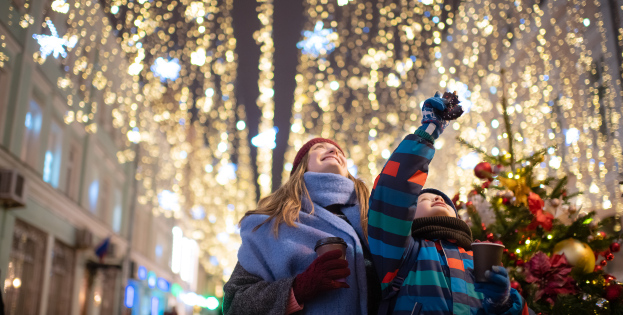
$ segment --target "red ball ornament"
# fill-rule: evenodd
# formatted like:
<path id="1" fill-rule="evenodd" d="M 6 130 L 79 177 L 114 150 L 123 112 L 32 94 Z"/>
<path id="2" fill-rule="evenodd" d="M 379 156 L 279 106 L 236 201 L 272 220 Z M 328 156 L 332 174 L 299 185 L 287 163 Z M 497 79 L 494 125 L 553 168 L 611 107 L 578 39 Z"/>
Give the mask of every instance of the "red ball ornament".
<path id="1" fill-rule="evenodd" d="M 506 197 L 504 197 L 502 198 L 502 202 L 504 205 L 508 205 L 510 203 L 510 199 Z"/>
<path id="2" fill-rule="evenodd" d="M 492 242 L 493 240 L 494 242 L 494 234 L 492 233 L 488 233 L 487 236 L 487 240 Z"/>
<path id="3" fill-rule="evenodd" d="M 602 260 L 600 263 L 601 266 L 603 267 L 607 265 L 607 261 L 606 260 Z"/>
<path id="4" fill-rule="evenodd" d="M 606 256 L 606 260 L 610 261 L 614 259 L 614 254 L 611 253 Z"/>
<path id="5" fill-rule="evenodd" d="M 516 262 L 516 266 L 522 266 L 524 265 L 524 261 L 521 259 L 517 259 Z"/>
<path id="6" fill-rule="evenodd" d="M 516 257 L 515 253 L 509 253 L 508 257 L 509 257 L 510 260 L 512 260 L 516 259 Z"/>
<path id="7" fill-rule="evenodd" d="M 613 242 L 610 246 L 610 248 L 609 246 L 610 251 L 615 253 L 620 251 L 620 244 L 616 242 Z"/>
<path id="8" fill-rule="evenodd" d="M 604 278 L 606 283 L 610 283 L 611 281 L 616 280 L 616 277 L 613 276 L 609 274 L 605 275 Z"/>
<path id="9" fill-rule="evenodd" d="M 491 164 L 487 162 L 481 162 L 475 166 L 474 171 L 475 176 L 479 178 L 480 179 L 487 179 L 492 178 L 493 172 L 493 170 Z"/>
<path id="10" fill-rule="evenodd" d="M 618 284 L 612 284 L 606 288 L 604 293 L 604 297 L 609 301 L 613 301 L 617 299 L 622 296 L 622 292 L 623 286 Z"/>
<path id="11" fill-rule="evenodd" d="M 597 266 L 594 267 L 594 272 L 600 272 L 602 270 L 602 266 L 597 265 Z"/>
<path id="12" fill-rule="evenodd" d="M 602 231 L 597 233 L 599 234 L 598 235 L 602 237 L 603 238 L 607 237 L 606 236 L 606 233 Z"/>
<path id="13" fill-rule="evenodd" d="M 521 292 L 522 289 L 521 286 L 519 282 L 515 280 L 512 280 L 510 283 L 511 288 L 512 288 L 520 292 Z"/>
<path id="14" fill-rule="evenodd" d="M 507 254 L 508 252 L 509 254 L 509 250 L 506 248 L 504 248 L 503 252 Z"/>

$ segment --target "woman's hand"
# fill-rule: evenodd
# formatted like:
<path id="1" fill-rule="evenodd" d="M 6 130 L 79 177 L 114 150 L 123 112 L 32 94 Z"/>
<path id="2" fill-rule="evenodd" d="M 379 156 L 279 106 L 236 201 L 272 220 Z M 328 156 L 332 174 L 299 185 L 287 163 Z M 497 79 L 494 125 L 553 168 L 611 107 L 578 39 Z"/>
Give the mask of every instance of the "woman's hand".
<path id="1" fill-rule="evenodd" d="M 341 288 L 349 288 L 349 285 L 346 283 L 335 281 L 335 279 L 341 279 L 349 276 L 351 273 L 346 260 L 339 259 L 342 255 L 342 250 L 335 250 L 326 253 L 316 258 L 304 272 L 296 276 L 293 286 L 293 291 L 297 302 L 301 304 L 313 298 L 322 292 L 328 291 Z"/>
<path id="2" fill-rule="evenodd" d="M 486 277 L 490 282 L 475 282 L 475 291 L 483 293 L 485 297 L 483 303 L 484 308 L 487 310 L 491 310 L 497 314 L 502 313 L 505 309 L 509 309 L 512 305 L 510 298 L 510 291 L 511 287 L 507 271 L 503 266 L 493 266 L 491 270 L 486 270 Z"/>

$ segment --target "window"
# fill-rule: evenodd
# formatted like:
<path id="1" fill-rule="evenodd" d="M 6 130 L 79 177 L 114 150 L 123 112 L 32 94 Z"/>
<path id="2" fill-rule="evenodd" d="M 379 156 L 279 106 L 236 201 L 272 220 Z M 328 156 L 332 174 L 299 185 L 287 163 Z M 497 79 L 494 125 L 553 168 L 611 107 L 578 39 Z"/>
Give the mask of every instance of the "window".
<path id="1" fill-rule="evenodd" d="M 54 118 L 51 122 L 50 131 L 48 138 L 47 149 L 44 158 L 43 180 L 56 188 L 58 187 L 60 163 L 61 162 L 62 140 L 63 136 L 61 126 Z"/>
<path id="2" fill-rule="evenodd" d="M 92 172 L 92 177 L 91 181 L 89 181 L 87 201 L 88 201 L 88 210 L 93 213 L 97 215 L 100 189 L 100 185 L 99 176 L 97 169 L 93 167 Z"/>
<path id="3" fill-rule="evenodd" d="M 75 251 L 70 247 L 55 239 L 51 270 L 49 275 L 50 279 L 48 298 L 47 315 L 65 315 L 71 313 L 72 292 L 74 280 L 74 261 Z"/>
<path id="4" fill-rule="evenodd" d="M 24 124 L 25 126 L 25 131 L 23 136 L 23 140 L 21 156 L 23 160 L 33 168 L 37 169 L 39 154 L 40 134 L 42 122 L 42 108 L 41 103 L 33 99 L 32 99 L 29 104 L 28 110 L 25 116 Z"/>
<path id="5" fill-rule="evenodd" d="M 79 145 L 75 142 L 71 142 L 69 148 L 67 161 L 66 168 L 66 184 L 65 191 L 68 196 L 75 201 L 78 200 L 79 184 L 78 186 L 80 167 L 80 149 Z"/>
<path id="6" fill-rule="evenodd" d="M 111 224 L 112 221 L 110 205 L 111 205 L 110 200 L 110 183 L 108 179 L 104 179 L 100 188 L 101 188 L 97 198 L 98 202 L 97 206 L 99 214 L 102 220 L 106 222 L 107 224 Z"/>
<path id="7" fill-rule="evenodd" d="M 120 234 L 121 229 L 122 213 L 122 195 L 120 189 L 116 189 L 114 193 L 114 203 L 112 217 L 112 228 L 115 232 Z"/>
<path id="8" fill-rule="evenodd" d="M 14 228 L 10 259 L 6 276 L 4 283 L 5 301 L 5 309 L 8 315 L 35 315 L 39 313 L 39 304 L 42 288 L 41 284 L 43 279 L 44 265 L 46 252 L 45 247 L 47 238 L 44 232 L 17 219 Z"/>

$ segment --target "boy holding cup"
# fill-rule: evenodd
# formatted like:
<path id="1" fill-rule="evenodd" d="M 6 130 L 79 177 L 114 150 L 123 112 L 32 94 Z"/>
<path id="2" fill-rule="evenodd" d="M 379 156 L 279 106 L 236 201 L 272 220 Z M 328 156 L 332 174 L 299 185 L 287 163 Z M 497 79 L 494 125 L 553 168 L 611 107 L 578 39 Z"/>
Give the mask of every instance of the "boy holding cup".
<path id="1" fill-rule="evenodd" d="M 511 288 L 507 272 L 504 267 L 496 265 L 484 272 L 486 279 L 476 279 L 487 282 L 474 281 L 473 268 L 472 236 L 470 229 L 464 221 L 460 219 L 450 198 L 437 189 L 423 189 L 427 177 L 429 164 L 435 153 L 433 143 L 443 131 L 449 120 L 458 118 L 462 112 L 455 94 L 446 93 L 443 99 L 437 92 L 434 97 L 425 101 L 422 110 L 423 117 L 422 124 L 415 133 L 406 136 L 388 160 L 381 173 L 376 179 L 370 197 L 370 206 L 368 214 L 368 238 L 370 248 L 384 294 L 379 314 L 518 314 L 528 311 L 523 300 L 515 289 Z"/>

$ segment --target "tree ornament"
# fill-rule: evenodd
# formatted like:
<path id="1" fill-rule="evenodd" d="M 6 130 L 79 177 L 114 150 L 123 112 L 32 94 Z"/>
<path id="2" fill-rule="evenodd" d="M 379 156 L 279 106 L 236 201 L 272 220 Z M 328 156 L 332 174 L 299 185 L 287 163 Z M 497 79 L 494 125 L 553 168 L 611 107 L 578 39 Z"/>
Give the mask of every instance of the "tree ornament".
<path id="1" fill-rule="evenodd" d="M 604 279 L 607 284 L 611 282 L 612 281 L 617 280 L 615 279 L 617 278 L 612 275 L 608 274 L 604 276 Z"/>
<path id="2" fill-rule="evenodd" d="M 553 251 L 554 254 L 559 255 L 564 254 L 569 264 L 573 265 L 573 270 L 583 274 L 592 272 L 594 270 L 595 262 L 595 256 L 591 248 L 586 244 L 571 238 L 569 238 L 558 243 L 554 246 Z"/>
<path id="3" fill-rule="evenodd" d="M 492 242 L 493 240 L 494 242 L 494 234 L 492 233 L 488 233 L 486 239 L 487 237 L 487 240 Z"/>
<path id="4" fill-rule="evenodd" d="M 614 254 L 611 253 L 606 256 L 606 260 L 610 261 L 614 259 Z"/>
<path id="5" fill-rule="evenodd" d="M 524 261 L 521 259 L 517 259 L 515 263 L 517 265 L 515 266 L 520 266 L 524 265 Z"/>
<path id="6" fill-rule="evenodd" d="M 615 283 L 614 283 L 610 285 L 604 290 L 604 296 L 607 300 L 612 301 L 616 300 L 617 299 L 622 296 L 623 288 L 623 286 L 619 284 Z"/>
<path id="7" fill-rule="evenodd" d="M 552 207 L 556 207 L 560 206 L 561 202 L 560 199 L 556 198 L 554 198 L 550 200 L 550 204 Z"/>
<path id="8" fill-rule="evenodd" d="M 603 267 L 607 265 L 607 261 L 606 260 L 602 260 L 600 263 L 601 266 Z"/>
<path id="9" fill-rule="evenodd" d="M 594 268 L 594 272 L 600 272 L 602 270 L 602 266 L 598 265 L 597 264 Z"/>
<path id="10" fill-rule="evenodd" d="M 491 164 L 487 162 L 481 162 L 475 166 L 474 171 L 475 176 L 480 179 L 491 179 L 493 176 L 493 172 Z"/>
<path id="11" fill-rule="evenodd" d="M 610 246 L 609 248 L 611 252 L 615 253 L 620 251 L 620 244 L 616 242 L 613 242 Z"/>
<path id="12" fill-rule="evenodd" d="M 521 284 L 517 281 L 516 280 L 512 280 L 510 283 L 511 288 L 515 289 L 516 290 L 520 293 L 522 290 Z"/>
<path id="13" fill-rule="evenodd" d="M 539 251 L 527 262 L 524 265 L 525 282 L 537 284 L 538 288 L 534 293 L 534 301 L 542 299 L 551 304 L 555 302 L 559 294 L 573 294 L 578 292 L 575 285 L 575 281 L 571 276 L 571 268 L 564 255 L 554 255 L 550 258 L 544 253 Z"/>

